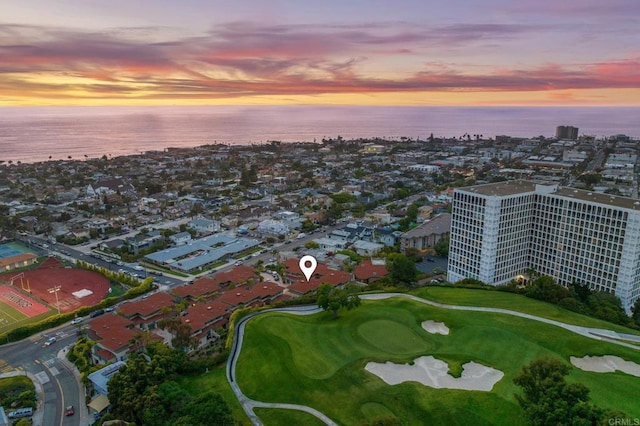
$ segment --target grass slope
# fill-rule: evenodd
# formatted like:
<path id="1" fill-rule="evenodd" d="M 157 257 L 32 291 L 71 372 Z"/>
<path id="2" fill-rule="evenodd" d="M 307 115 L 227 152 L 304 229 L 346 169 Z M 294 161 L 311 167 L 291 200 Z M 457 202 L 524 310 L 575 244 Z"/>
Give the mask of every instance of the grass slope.
<path id="1" fill-rule="evenodd" d="M 245 413 L 226 379 L 226 366 L 221 366 L 209 370 L 209 372 L 197 375 L 192 375 L 180 377 L 178 383 L 193 396 L 196 397 L 200 395 L 204 392 L 211 392 L 220 394 L 227 403 L 238 426 L 248 426 L 252 425 Z"/>
<path id="2" fill-rule="evenodd" d="M 295 410 L 263 408 L 256 408 L 255 412 L 260 418 L 265 425 L 293 425 L 316 426 L 324 426 L 325 424 L 314 416 L 305 412 Z"/>
<path id="3" fill-rule="evenodd" d="M 259 316 L 247 324 L 244 343 L 238 364 L 237 376 L 240 387 L 249 397 L 260 401 L 293 403 L 307 405 L 322 411 L 340 424 L 356 425 L 386 413 L 385 417 L 394 416 L 406 424 L 523 424 L 522 413 L 513 396 L 519 389 L 511 382 L 523 366 L 538 356 L 547 355 L 558 357 L 568 362 L 570 356 L 613 354 L 640 363 L 640 352 L 579 336 L 554 326 L 501 314 L 450 311 L 403 300 L 393 300 L 365 302 L 359 309 L 342 313 L 336 321 L 327 313 L 304 317 L 276 313 Z M 413 382 L 390 386 L 363 369 L 368 361 L 410 362 L 420 355 L 433 355 L 448 362 L 455 372 L 459 373 L 461 364 L 473 360 L 503 371 L 505 376 L 490 393 L 433 389 Z M 640 379 L 622 373 L 598 374 L 573 369 L 569 379 L 582 382 L 591 389 L 594 401 L 600 406 L 620 409 L 631 415 L 639 415 L 636 397 L 640 392 Z M 421 328 L 421 322 L 428 319 L 445 322 L 452 332 L 449 336 L 429 334 Z"/>
<path id="4" fill-rule="evenodd" d="M 525 296 L 501 291 L 445 287 L 425 287 L 413 293 L 417 296 L 437 302 L 451 305 L 492 307 L 512 310 L 552 319 L 571 324 L 588 327 L 608 329 L 625 333 L 640 335 L 640 331 L 615 324 L 570 311 L 556 305 L 529 298 Z"/>

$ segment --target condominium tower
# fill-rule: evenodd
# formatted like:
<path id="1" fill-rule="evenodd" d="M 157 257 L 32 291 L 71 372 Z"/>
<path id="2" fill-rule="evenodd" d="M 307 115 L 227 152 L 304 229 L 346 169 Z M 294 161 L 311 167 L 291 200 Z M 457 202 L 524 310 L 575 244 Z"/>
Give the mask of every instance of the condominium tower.
<path id="1" fill-rule="evenodd" d="M 578 131 L 580 130 L 576 127 L 570 126 L 557 126 L 556 129 L 556 138 L 561 139 L 565 139 L 576 140 L 578 136 Z"/>
<path id="2" fill-rule="evenodd" d="M 510 181 L 455 189 L 453 198 L 448 271 L 448 279 L 453 282 L 469 277 L 494 285 L 505 284 L 531 268 L 542 274 L 553 277 L 558 283 L 567 286 L 573 283 L 586 284 L 592 289 L 612 292 L 621 299 L 627 313 L 640 296 L 640 200 L 551 185 L 538 184 L 528 181 Z"/>

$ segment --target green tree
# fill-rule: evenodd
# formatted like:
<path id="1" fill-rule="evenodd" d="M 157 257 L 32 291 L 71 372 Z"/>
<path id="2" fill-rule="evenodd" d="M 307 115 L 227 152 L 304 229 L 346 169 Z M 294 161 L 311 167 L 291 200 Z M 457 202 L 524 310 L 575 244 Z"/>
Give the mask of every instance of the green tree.
<path id="1" fill-rule="evenodd" d="M 639 327 L 640 325 L 640 298 L 638 299 L 637 299 L 633 307 L 632 308 L 632 317 L 635 322 Z"/>
<path id="2" fill-rule="evenodd" d="M 444 256 L 444 257 L 448 256 L 449 246 L 449 235 L 446 235 L 446 236 L 442 238 L 435 244 L 434 249 L 436 253 L 440 256 Z"/>
<path id="3" fill-rule="evenodd" d="M 164 319 L 158 322 L 159 328 L 166 329 L 172 333 L 173 337 L 171 343 L 173 347 L 185 351 L 190 348 L 196 348 L 198 343 L 197 340 L 191 336 L 192 332 L 191 326 L 187 323 L 182 322 L 178 317 L 173 317 L 175 318 Z"/>
<path id="4" fill-rule="evenodd" d="M 389 271 L 389 276 L 393 284 L 408 286 L 413 286 L 417 281 L 418 272 L 413 261 L 405 255 L 400 253 L 392 253 L 387 256 L 386 263 L 387 268 Z"/>
<path id="5" fill-rule="evenodd" d="M 543 275 L 533 279 L 533 280 L 527 290 L 526 295 L 529 297 L 553 303 L 557 303 L 570 295 L 569 291 L 555 282 L 552 277 Z"/>
<path id="6" fill-rule="evenodd" d="M 355 285 L 349 285 L 344 289 L 335 288 L 328 284 L 324 283 L 319 286 L 317 293 L 317 302 L 319 307 L 326 311 L 331 311 L 333 314 L 333 318 L 337 318 L 338 309 L 344 308 L 350 310 L 360 305 L 360 299 L 358 296 Z"/>
<path id="7" fill-rule="evenodd" d="M 589 403 L 589 389 L 581 383 L 567 383 L 565 377 L 572 368 L 558 359 L 546 357 L 536 359 L 522 369 L 519 375 L 514 379 L 514 383 L 523 389 L 523 395 L 515 394 L 516 398 L 523 409 L 529 422 L 534 425 L 557 425 L 561 424 L 582 425 L 598 424 L 604 415 L 604 411 Z"/>
<path id="8" fill-rule="evenodd" d="M 310 249 L 316 249 L 320 247 L 318 243 L 314 241 L 309 241 L 305 244 L 305 248 Z"/>

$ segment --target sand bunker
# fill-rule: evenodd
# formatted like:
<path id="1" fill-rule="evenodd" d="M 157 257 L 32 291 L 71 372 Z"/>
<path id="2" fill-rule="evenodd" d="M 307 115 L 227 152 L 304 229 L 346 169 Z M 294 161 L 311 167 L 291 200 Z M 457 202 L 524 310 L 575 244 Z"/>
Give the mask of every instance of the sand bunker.
<path id="1" fill-rule="evenodd" d="M 463 365 L 462 377 L 456 378 L 448 374 L 449 367 L 446 363 L 431 356 L 421 356 L 414 361 L 414 365 L 404 364 L 395 364 L 391 362 L 381 363 L 370 362 L 365 366 L 366 370 L 379 377 L 388 384 L 393 385 L 409 381 L 415 381 L 427 386 L 439 389 L 443 388 L 465 390 L 491 391 L 493 387 L 505 375 L 501 371 L 473 362 L 469 362 Z"/>
<path id="2" fill-rule="evenodd" d="M 433 334 L 437 334 L 448 335 L 449 333 L 449 329 L 444 323 L 440 322 L 436 322 L 431 320 L 426 321 L 422 322 L 422 327 L 428 332 Z"/>
<path id="3" fill-rule="evenodd" d="M 640 365 L 634 362 L 628 361 L 616 356 L 608 355 L 604 356 L 586 356 L 582 358 L 570 357 L 571 363 L 578 368 L 585 371 L 604 373 L 611 372 L 618 370 L 634 376 L 640 377 Z"/>

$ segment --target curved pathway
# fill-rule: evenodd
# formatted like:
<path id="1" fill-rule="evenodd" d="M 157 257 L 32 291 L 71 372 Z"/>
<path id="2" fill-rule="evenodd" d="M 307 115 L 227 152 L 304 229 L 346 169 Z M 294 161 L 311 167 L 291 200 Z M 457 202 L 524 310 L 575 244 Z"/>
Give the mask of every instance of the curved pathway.
<path id="1" fill-rule="evenodd" d="M 257 426 L 262 426 L 262 423 L 254 411 L 255 408 L 277 408 L 303 411 L 315 416 L 329 426 L 338 426 L 329 417 L 319 411 L 307 406 L 283 403 L 270 403 L 253 400 L 242 393 L 235 379 L 235 370 L 243 342 L 245 325 L 251 319 L 261 314 L 273 312 L 280 312 L 298 315 L 310 315 L 323 311 L 318 306 L 298 306 L 296 307 L 276 308 L 253 313 L 239 320 L 234 331 L 234 339 L 226 371 L 227 380 L 245 412 L 253 424 Z M 573 325 L 525 313 L 499 308 L 468 306 L 450 305 L 437 302 L 404 293 L 376 293 L 359 295 L 362 300 L 382 300 L 394 297 L 403 298 L 445 309 L 465 311 L 500 313 L 524 318 L 557 326 L 580 335 L 597 340 L 605 340 L 609 342 L 634 349 L 640 350 L 640 346 L 629 343 L 631 341 L 640 343 L 640 335 L 626 334 L 604 329 L 591 328 Z"/>

